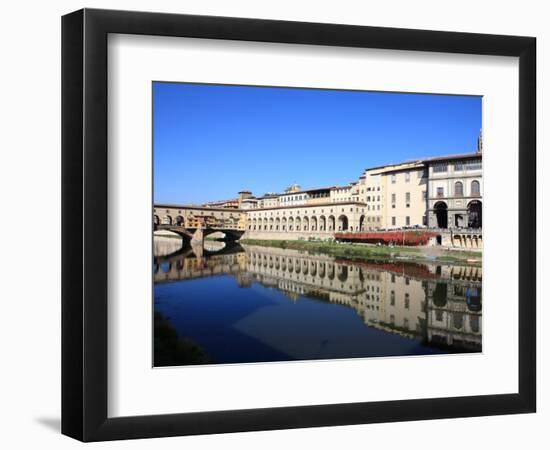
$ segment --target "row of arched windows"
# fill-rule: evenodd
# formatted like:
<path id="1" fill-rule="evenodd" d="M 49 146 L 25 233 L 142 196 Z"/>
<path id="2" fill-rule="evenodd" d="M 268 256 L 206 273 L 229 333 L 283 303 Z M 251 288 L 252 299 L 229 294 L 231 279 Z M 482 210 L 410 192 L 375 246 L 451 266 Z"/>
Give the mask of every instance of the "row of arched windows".
<path id="1" fill-rule="evenodd" d="M 475 180 L 473 180 L 470 185 L 470 196 L 480 196 L 480 185 L 479 181 Z M 464 196 L 464 192 L 463 183 L 460 181 L 456 181 L 454 187 L 454 193 L 455 197 L 462 197 Z"/>
<path id="2" fill-rule="evenodd" d="M 339 216 L 337 220 L 332 214 L 328 218 L 324 216 L 316 217 L 317 216 L 307 217 L 292 217 L 252 219 L 249 225 L 249 229 L 253 231 L 341 231 L 349 230 L 349 222 L 347 216 L 343 215 Z"/>
<path id="3" fill-rule="evenodd" d="M 265 255 L 259 255 L 257 260 L 255 257 L 250 261 L 249 266 L 250 270 L 258 270 L 263 267 L 277 270 L 281 270 L 284 272 L 308 275 L 312 277 L 324 278 L 326 274 L 330 280 L 337 277 L 339 281 L 344 282 L 348 279 L 349 272 L 358 271 L 360 276 L 361 281 L 364 279 L 361 268 L 355 268 L 352 266 L 348 266 L 317 261 L 309 261 L 305 259 L 278 257 L 267 259 Z"/>

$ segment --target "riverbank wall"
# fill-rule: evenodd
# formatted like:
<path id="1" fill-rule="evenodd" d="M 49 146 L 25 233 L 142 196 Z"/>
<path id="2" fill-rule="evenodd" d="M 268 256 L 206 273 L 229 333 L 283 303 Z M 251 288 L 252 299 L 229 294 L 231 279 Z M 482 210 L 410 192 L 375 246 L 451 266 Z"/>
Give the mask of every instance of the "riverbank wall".
<path id="1" fill-rule="evenodd" d="M 483 238 L 481 230 L 395 230 L 383 232 L 356 233 L 334 232 L 296 231 L 255 231 L 247 230 L 241 238 L 242 240 L 287 241 L 307 241 L 311 240 L 327 242 L 337 240 L 358 243 L 375 243 L 379 242 L 383 245 L 393 244 L 398 245 L 404 244 L 415 248 L 430 247 L 441 247 L 449 249 L 479 251 L 483 250 Z"/>
<path id="2" fill-rule="evenodd" d="M 306 241 L 310 239 L 329 241 L 334 240 L 334 233 L 306 231 L 302 232 L 298 231 L 253 231 L 247 230 L 240 239 L 245 240 L 249 239 L 252 240 L 287 240 Z"/>

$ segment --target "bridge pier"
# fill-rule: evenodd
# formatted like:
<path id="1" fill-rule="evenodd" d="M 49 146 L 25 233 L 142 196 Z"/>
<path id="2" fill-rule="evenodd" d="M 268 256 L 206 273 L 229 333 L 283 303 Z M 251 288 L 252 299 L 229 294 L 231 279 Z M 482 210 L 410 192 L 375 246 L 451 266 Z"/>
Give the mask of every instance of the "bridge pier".
<path id="1" fill-rule="evenodd" d="M 190 243 L 192 249 L 195 255 L 199 261 L 202 260 L 204 253 L 204 234 L 203 229 L 197 228 L 193 234 Z"/>
<path id="2" fill-rule="evenodd" d="M 201 262 L 204 256 L 204 248 L 202 244 L 196 241 L 195 242 L 191 242 L 191 248 L 195 256 L 199 262 Z M 198 264 L 201 265 L 203 264 Z"/>
<path id="3" fill-rule="evenodd" d="M 204 241 L 204 233 L 203 229 L 199 228 L 197 228 L 193 234 L 191 240 L 191 245 L 200 245 L 202 248 Z"/>

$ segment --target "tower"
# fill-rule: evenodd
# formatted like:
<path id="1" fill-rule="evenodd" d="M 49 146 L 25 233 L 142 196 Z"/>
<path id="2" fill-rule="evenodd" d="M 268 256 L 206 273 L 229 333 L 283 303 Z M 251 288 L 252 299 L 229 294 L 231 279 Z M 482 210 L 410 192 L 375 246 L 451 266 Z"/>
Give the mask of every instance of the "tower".
<path id="1" fill-rule="evenodd" d="M 477 153 L 482 153 L 483 144 L 483 140 L 482 131 L 481 129 L 477 140 Z"/>

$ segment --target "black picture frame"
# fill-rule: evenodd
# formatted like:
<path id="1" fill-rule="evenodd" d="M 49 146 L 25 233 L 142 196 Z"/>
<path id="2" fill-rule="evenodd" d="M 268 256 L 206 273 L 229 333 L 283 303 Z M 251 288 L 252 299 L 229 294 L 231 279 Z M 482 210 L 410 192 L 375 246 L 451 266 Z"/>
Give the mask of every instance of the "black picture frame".
<path id="1" fill-rule="evenodd" d="M 93 441 L 353 424 L 388 422 L 535 412 L 536 404 L 536 39 L 531 37 L 478 34 L 235 18 L 84 9 L 62 17 L 62 433 L 83 441 Z M 445 398 L 302 406 L 108 418 L 107 413 L 108 382 L 107 377 L 107 270 L 108 266 L 107 227 L 107 37 L 109 33 L 184 37 L 299 44 L 490 55 L 514 56 L 519 57 L 519 281 L 517 296 L 519 311 L 519 393 Z"/>

